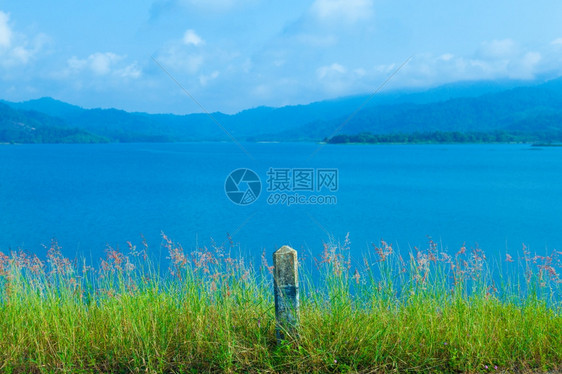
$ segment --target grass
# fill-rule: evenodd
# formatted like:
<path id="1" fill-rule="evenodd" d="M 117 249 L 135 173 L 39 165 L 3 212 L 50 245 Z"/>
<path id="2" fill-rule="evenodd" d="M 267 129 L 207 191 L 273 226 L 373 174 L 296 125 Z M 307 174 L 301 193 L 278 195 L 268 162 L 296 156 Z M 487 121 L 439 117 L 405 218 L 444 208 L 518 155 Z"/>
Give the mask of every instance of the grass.
<path id="1" fill-rule="evenodd" d="M 170 255 L 170 269 L 165 272 L 158 271 L 146 257 L 146 244 L 141 251 L 131 244 L 126 254 L 110 249 L 97 269 L 65 259 L 54 241 L 45 261 L 21 252 L 0 255 L 0 373 L 95 373 L 296 372 L 530 372 L 562 369 L 562 285 L 558 274 L 561 252 L 554 251 L 550 256 L 532 256 L 526 248 L 518 262 L 506 254 L 506 261 L 491 270 L 482 250 L 462 248 L 453 256 L 442 253 L 433 241 L 425 250 L 414 249 L 406 261 L 386 242 L 377 243 L 358 266 L 351 261 L 348 241 L 339 246 L 327 244 L 314 266 L 300 268 L 300 314 L 299 337 L 276 344 L 271 269 L 264 256 L 262 265 L 256 269 L 229 254 L 230 247 L 203 248 L 188 254 L 164 235 L 163 245 Z"/>

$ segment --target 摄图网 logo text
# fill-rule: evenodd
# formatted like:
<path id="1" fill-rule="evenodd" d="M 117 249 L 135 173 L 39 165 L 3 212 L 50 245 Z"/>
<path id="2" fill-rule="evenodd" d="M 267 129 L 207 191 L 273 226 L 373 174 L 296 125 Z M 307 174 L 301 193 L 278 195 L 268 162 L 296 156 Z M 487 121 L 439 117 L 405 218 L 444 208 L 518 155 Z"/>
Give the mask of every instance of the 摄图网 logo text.
<path id="1" fill-rule="evenodd" d="M 337 197 L 334 193 L 338 191 L 339 185 L 339 170 L 334 168 L 276 168 L 270 167 L 265 173 L 265 191 L 268 195 L 265 202 L 270 205 L 333 205 L 337 203 Z M 259 174 L 250 169 L 242 168 L 233 171 L 228 175 L 224 186 L 227 197 L 234 203 L 238 205 L 248 205 L 256 202 L 261 194 L 263 185 Z"/>

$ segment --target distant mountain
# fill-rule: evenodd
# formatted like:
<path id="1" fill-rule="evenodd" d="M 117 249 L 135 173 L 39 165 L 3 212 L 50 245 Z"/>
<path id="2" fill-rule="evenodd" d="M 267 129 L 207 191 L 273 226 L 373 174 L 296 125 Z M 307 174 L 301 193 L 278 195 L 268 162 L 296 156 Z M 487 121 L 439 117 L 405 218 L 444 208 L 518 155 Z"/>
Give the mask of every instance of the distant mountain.
<path id="1" fill-rule="evenodd" d="M 89 133 L 81 129 L 69 127 L 62 119 L 50 116 L 46 114 L 35 111 L 18 110 L 0 102 L 0 143 L 92 143 L 105 142 L 110 141 L 103 137 Z"/>
<path id="2" fill-rule="evenodd" d="M 456 98 L 444 101 L 424 104 L 405 103 L 366 108 L 353 117 L 345 116 L 329 121 L 316 121 L 280 134 L 271 134 L 270 137 L 285 138 L 315 139 L 335 136 L 339 134 L 356 134 L 363 133 L 382 134 L 442 132 L 470 132 L 515 131 L 525 133 L 562 130 L 562 78 L 534 86 L 515 88 L 474 97 Z"/>
<path id="3" fill-rule="evenodd" d="M 15 109 L 40 112 L 53 117 L 64 118 L 82 113 L 87 110 L 77 106 L 73 105 L 48 97 L 43 97 L 43 98 L 17 103 L 3 102 Z"/>
<path id="4" fill-rule="evenodd" d="M 503 131 L 522 133 L 556 131 L 562 127 L 562 79 L 545 82 L 527 82 L 525 87 L 521 81 L 465 82 L 452 84 L 424 90 L 398 91 L 373 95 L 360 95 L 280 108 L 262 107 L 245 110 L 233 115 L 217 112 L 210 115 L 202 113 L 185 115 L 133 113 L 115 109 L 86 109 L 50 98 L 44 98 L 18 103 L 5 102 L 0 108 L 0 131 L 4 131 L 0 141 L 12 141 L 19 142 L 31 139 L 40 140 L 30 134 L 50 130 L 53 135 L 55 130 L 76 133 L 66 135 L 61 133 L 59 141 L 88 139 L 92 141 L 137 142 L 198 141 L 230 141 L 227 131 L 241 141 L 275 140 L 280 141 L 318 141 L 338 134 L 357 134 L 361 133 L 384 134 L 445 132 L 484 132 Z M 46 137 L 43 141 L 54 141 L 57 139 Z"/>

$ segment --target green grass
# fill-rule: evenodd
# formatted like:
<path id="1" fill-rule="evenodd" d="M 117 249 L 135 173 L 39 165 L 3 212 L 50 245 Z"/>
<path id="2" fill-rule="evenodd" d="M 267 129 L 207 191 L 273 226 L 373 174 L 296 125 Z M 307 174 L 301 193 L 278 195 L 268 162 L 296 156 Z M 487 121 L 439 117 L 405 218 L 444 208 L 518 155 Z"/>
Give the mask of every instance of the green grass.
<path id="1" fill-rule="evenodd" d="M 406 261 L 387 243 L 382 242 L 356 266 L 350 259 L 348 244 L 325 246 L 323 255 L 314 266 L 300 268 L 301 303 L 299 337 L 280 344 L 276 343 L 271 268 L 264 257 L 262 266 L 255 270 L 240 258 L 231 258 L 224 247 L 201 249 L 189 254 L 163 235 L 163 244 L 170 256 L 170 270 L 160 272 L 146 259 L 145 252 L 131 245 L 126 255 L 110 249 L 98 269 L 63 258 L 59 248 L 54 242 L 45 261 L 22 253 L 0 254 L 0 373 L 103 372 L 119 373 L 266 372 L 501 372 L 530 372 L 562 369 L 562 286 L 557 272 L 560 268 L 560 251 L 544 257 L 533 256 L 524 248 L 523 257 L 514 263 L 505 261 L 491 270 L 482 251 L 463 248 L 453 256 L 443 255 L 432 241 L 424 251 L 414 249 Z"/>

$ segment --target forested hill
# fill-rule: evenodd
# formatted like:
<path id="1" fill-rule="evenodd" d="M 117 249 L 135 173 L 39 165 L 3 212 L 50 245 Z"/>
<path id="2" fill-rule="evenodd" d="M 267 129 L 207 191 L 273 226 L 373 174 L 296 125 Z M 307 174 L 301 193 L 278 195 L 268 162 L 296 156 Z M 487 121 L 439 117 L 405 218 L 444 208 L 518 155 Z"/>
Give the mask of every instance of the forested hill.
<path id="1" fill-rule="evenodd" d="M 16 110 L 5 104 L 0 103 L 0 143 L 91 143 L 108 142 L 109 139 L 88 132 L 78 128 L 68 126 L 62 119 L 50 116 L 36 111 Z"/>
<path id="2" fill-rule="evenodd" d="M 393 141 L 405 136 L 414 141 L 445 141 L 452 138 L 463 142 L 484 141 L 543 141 L 562 134 L 562 78 L 545 82 L 480 82 L 455 84 L 417 92 L 394 92 L 377 95 L 367 102 L 369 94 L 279 108 L 261 107 L 247 110 L 231 115 L 218 112 L 210 116 L 202 113 L 185 115 L 132 113 L 114 109 L 86 109 L 49 98 L 45 98 L 18 103 L 6 102 L 0 103 L 0 142 L 98 142 L 102 141 L 123 142 L 212 141 L 230 141 L 229 137 L 214 121 L 219 123 L 240 141 L 315 141 L 328 140 L 333 142 L 364 141 L 368 142 Z M 351 116 L 361 106 L 361 111 Z"/>
<path id="3" fill-rule="evenodd" d="M 421 104 L 407 104 L 387 105 L 369 108 L 361 111 L 352 118 L 343 116 L 333 121 L 318 121 L 284 134 L 289 137 L 305 133 L 312 138 L 322 137 L 342 141 L 342 137 L 370 134 L 381 140 L 385 139 L 385 135 L 391 135 L 396 138 L 401 134 L 418 135 L 415 139 L 421 141 L 423 137 L 432 134 L 449 137 L 461 134 L 473 134 L 464 138 L 467 142 L 476 137 L 483 141 L 499 136 L 501 140 L 516 138 L 523 141 L 531 141 L 555 136 L 559 137 L 562 132 L 562 80 L 558 79 L 533 87 L 522 87 L 491 94 L 468 98 L 456 98 L 440 102 Z M 439 136 L 432 140 L 439 141 Z M 373 136 L 369 140 L 377 140 Z"/>

